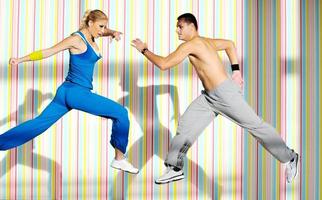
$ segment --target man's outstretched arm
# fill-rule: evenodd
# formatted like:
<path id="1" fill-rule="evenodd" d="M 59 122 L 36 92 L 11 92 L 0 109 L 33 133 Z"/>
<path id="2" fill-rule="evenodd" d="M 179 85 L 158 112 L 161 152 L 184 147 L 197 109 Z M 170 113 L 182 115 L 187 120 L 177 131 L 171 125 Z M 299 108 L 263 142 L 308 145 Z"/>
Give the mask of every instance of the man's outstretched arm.
<path id="1" fill-rule="evenodd" d="M 148 49 L 147 45 L 144 43 L 139 39 L 136 39 L 132 41 L 131 45 L 133 46 L 139 51 L 149 60 L 156 65 L 162 70 L 166 70 L 178 64 L 184 60 L 191 52 L 191 47 L 190 43 L 186 42 L 180 45 L 179 46 L 176 50 L 167 56 L 165 57 L 160 56 L 155 54 L 149 50 Z"/>

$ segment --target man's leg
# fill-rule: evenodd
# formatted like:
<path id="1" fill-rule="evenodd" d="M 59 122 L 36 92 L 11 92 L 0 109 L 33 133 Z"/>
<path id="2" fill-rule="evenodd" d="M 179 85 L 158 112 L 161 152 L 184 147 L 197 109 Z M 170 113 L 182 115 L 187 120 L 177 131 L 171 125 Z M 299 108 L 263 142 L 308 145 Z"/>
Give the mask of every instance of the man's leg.
<path id="1" fill-rule="evenodd" d="M 285 143 L 278 133 L 275 128 L 270 125 L 257 116 L 257 115 L 244 99 L 237 85 L 230 81 L 228 83 L 227 81 L 218 88 L 212 92 L 208 93 L 206 97 L 211 104 L 214 111 L 217 112 L 230 119 L 242 127 L 248 129 L 250 132 L 263 146 L 266 149 L 277 159 L 283 163 L 290 161 L 291 159 L 295 157 L 295 153 L 287 147 Z"/>
<path id="2" fill-rule="evenodd" d="M 210 123 L 214 119 L 216 115 L 211 109 L 206 100 L 203 94 L 199 96 L 199 97 L 192 102 L 182 116 L 180 117 L 176 136 L 172 139 L 169 151 L 166 157 L 165 164 L 168 168 L 167 172 L 155 181 L 157 184 L 161 184 L 166 183 L 184 178 L 182 170 L 184 164 L 183 160 L 188 150 L 197 138 L 202 132 Z"/>
<path id="3" fill-rule="evenodd" d="M 232 120 L 242 127 L 248 129 L 253 136 L 261 143 L 263 147 L 273 155 L 278 160 L 283 163 L 289 162 L 287 168 L 286 172 L 287 176 L 287 181 L 289 182 L 293 180 L 297 173 L 298 154 L 289 148 L 288 148 L 286 144 L 275 129 L 270 125 L 262 120 L 245 101 L 237 85 L 236 85 L 231 81 L 225 81 L 222 85 L 215 90 L 207 93 L 206 98 L 210 103 L 214 111 L 219 113 L 228 118 Z"/>

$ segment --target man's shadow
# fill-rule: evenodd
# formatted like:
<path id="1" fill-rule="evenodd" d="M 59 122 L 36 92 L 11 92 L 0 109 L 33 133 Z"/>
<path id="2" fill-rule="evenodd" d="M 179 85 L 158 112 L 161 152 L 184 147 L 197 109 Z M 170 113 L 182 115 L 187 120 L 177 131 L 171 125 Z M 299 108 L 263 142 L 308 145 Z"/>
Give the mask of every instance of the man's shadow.
<path id="1" fill-rule="evenodd" d="M 145 142 L 148 145 L 154 144 L 153 138 L 161 138 L 166 144 L 162 148 L 162 152 L 157 151 L 156 145 L 152 145 L 153 153 L 146 154 L 146 160 L 138 159 L 142 161 L 134 160 L 132 163 L 141 171 L 146 164 L 152 159 L 154 155 L 158 156 L 163 161 L 164 161 L 174 134 L 170 132 L 175 130 L 170 130 L 161 123 L 160 115 L 160 111 L 157 105 L 157 97 L 160 95 L 164 95 L 168 94 L 173 106 L 168 109 L 167 111 L 162 111 L 169 115 L 176 112 L 179 113 L 179 105 L 175 108 L 175 99 L 179 99 L 178 90 L 176 86 L 167 84 L 158 85 L 140 86 L 138 85 L 139 81 L 138 73 L 136 68 L 133 69 L 133 78 L 134 88 L 132 90 L 124 89 L 120 83 L 122 90 L 126 95 L 117 101 L 126 107 L 129 102 L 134 101 L 130 98 L 136 95 L 145 93 L 148 94 L 152 93 L 152 97 L 148 97 L 146 101 L 148 105 L 143 105 L 146 111 L 151 113 L 133 112 L 128 108 L 129 112 L 138 123 L 143 134 L 140 138 L 127 149 L 127 152 L 131 153 L 136 152 L 143 147 Z M 196 172 L 198 172 L 198 177 L 202 177 L 208 183 L 212 183 L 213 187 L 220 188 L 220 185 L 214 181 L 214 177 L 209 177 L 202 167 L 199 166 L 195 161 L 185 158 L 185 164 L 184 168 L 185 174 L 185 180 L 187 180 L 187 166 L 189 162 L 191 167 Z M 125 173 L 119 170 L 115 184 L 110 184 L 109 193 L 111 196 L 114 190 L 113 188 L 115 185 L 122 184 Z M 200 191 L 204 186 L 199 184 L 199 179 L 193 178 L 191 184 Z M 131 187 L 130 185 L 126 185 L 124 191 L 122 191 L 125 196 L 128 192 L 125 190 Z M 129 71 L 126 66 L 125 77 L 129 77 Z M 144 117 L 147 117 L 146 127 L 143 126 Z M 207 193 L 209 198 L 213 195 L 210 189 Z M 147 137 L 151 140 L 147 140 L 146 134 L 153 134 L 153 137 Z M 178 120 L 173 116 L 169 120 L 175 120 L 176 125 Z M 136 94 L 130 94 L 131 90 L 137 92 Z M 152 176 L 153 183 L 156 176 Z M 138 155 L 139 157 L 143 157 L 143 155 Z M 158 134 L 162 134 L 162 137 Z"/>
<path id="2" fill-rule="evenodd" d="M 48 193 L 53 197 L 57 198 L 61 197 L 61 192 L 58 186 L 61 181 L 61 177 L 62 173 L 60 164 L 55 161 L 51 159 L 35 153 L 33 151 L 34 148 L 33 141 L 29 142 L 12 150 L 8 150 L 7 153 L 0 162 L 0 179 L 10 172 L 12 168 L 16 167 L 18 164 L 21 165 L 27 166 L 31 168 L 45 171 L 49 174 L 47 187 L 48 189 Z M 36 117 L 39 114 L 38 111 L 44 101 L 53 97 L 53 94 L 49 93 L 43 94 L 38 90 L 34 90 L 30 89 L 27 93 L 24 100 L 23 104 L 19 105 L 18 109 L 5 118 L 0 120 L 0 126 L 11 121 L 15 121 L 16 125 L 17 124 L 21 123 L 25 115 L 31 117 L 33 112 Z M 35 105 L 35 107 L 27 109 L 27 111 L 23 113 L 25 105 Z M 54 191 L 52 191 L 52 186 L 53 182 L 55 184 Z M 35 101 L 39 99 L 39 102 Z M 55 170 L 52 170 L 53 166 Z M 55 171 L 55 174 L 52 172 Z M 30 178 L 33 179 L 33 177 Z"/>

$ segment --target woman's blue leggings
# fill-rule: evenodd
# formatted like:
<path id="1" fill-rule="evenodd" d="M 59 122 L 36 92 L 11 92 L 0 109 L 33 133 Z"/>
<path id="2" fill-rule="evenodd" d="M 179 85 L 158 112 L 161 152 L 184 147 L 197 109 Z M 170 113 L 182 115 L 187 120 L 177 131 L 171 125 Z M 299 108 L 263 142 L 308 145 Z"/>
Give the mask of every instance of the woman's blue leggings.
<path id="1" fill-rule="evenodd" d="M 118 149 L 125 154 L 128 142 L 129 126 L 128 112 L 123 106 L 107 98 L 103 97 L 91 92 L 89 89 L 76 84 L 66 81 L 57 89 L 57 93 L 53 100 L 37 118 L 25 122 L 15 127 L 0 135 L 0 150 L 5 150 L 16 147 L 23 144 L 41 134 L 65 114 L 72 109 L 76 109 L 99 116 L 111 119 L 113 120 L 112 133 L 110 142 L 113 147 Z"/>

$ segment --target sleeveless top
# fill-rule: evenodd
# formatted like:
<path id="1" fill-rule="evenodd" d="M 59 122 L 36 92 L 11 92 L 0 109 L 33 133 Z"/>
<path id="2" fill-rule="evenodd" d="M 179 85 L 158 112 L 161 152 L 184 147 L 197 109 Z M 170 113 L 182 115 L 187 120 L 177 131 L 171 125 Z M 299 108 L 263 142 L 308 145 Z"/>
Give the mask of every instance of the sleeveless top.
<path id="1" fill-rule="evenodd" d="M 91 89 L 93 89 L 92 81 L 93 79 L 93 73 L 96 62 L 101 58 L 101 55 L 95 51 L 95 50 L 86 39 L 83 33 L 79 31 L 76 32 L 72 34 L 78 34 L 81 37 L 85 43 L 87 48 L 85 52 L 78 54 L 74 54 L 70 53 L 69 69 L 68 74 L 65 80 L 82 86 Z"/>

